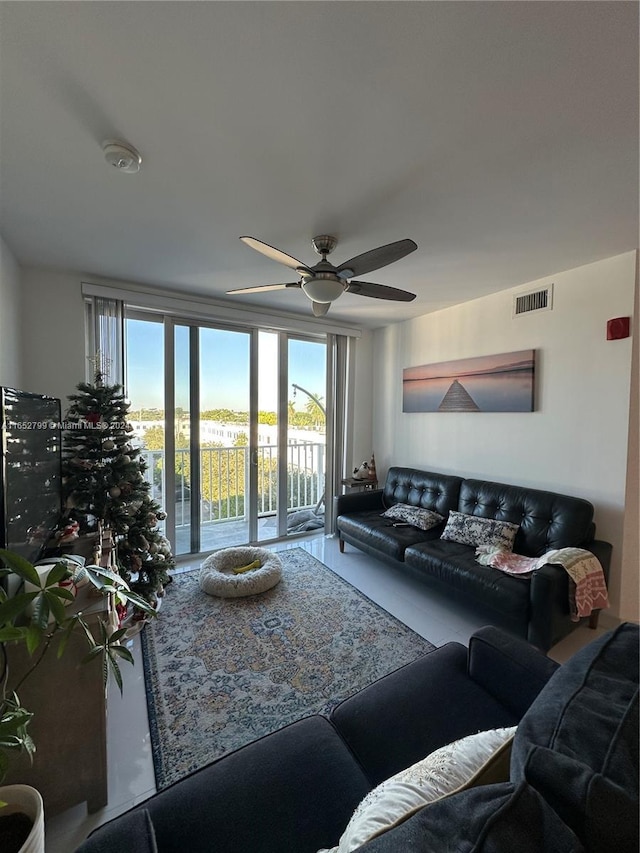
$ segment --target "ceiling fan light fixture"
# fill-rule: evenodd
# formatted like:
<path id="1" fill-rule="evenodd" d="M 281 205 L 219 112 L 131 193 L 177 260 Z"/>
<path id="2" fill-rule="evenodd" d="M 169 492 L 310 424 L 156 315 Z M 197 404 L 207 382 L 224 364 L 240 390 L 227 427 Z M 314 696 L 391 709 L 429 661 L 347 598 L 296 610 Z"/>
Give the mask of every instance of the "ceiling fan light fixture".
<path id="1" fill-rule="evenodd" d="M 118 140 L 107 140 L 102 143 L 102 148 L 106 161 L 118 171 L 129 174 L 137 173 L 140 169 L 142 161 L 142 157 L 135 147 L 126 142 Z"/>
<path id="2" fill-rule="evenodd" d="M 314 302 L 325 303 L 330 303 L 336 300 L 344 291 L 344 283 L 334 277 L 329 278 L 315 277 L 308 280 L 303 280 L 301 286 L 303 291 L 308 298 Z"/>
<path id="3" fill-rule="evenodd" d="M 268 244 L 249 236 L 240 237 L 245 244 L 272 260 L 295 270 L 301 278 L 296 282 L 238 288 L 227 292 L 232 293 L 254 293 L 264 290 L 277 290 L 289 288 L 300 288 L 312 303 L 313 314 L 317 317 L 324 316 L 332 303 L 346 291 L 364 297 L 406 302 L 415 299 L 415 294 L 396 288 L 362 280 L 354 281 L 353 278 L 395 262 L 417 249 L 417 245 L 413 240 L 405 239 L 384 245 L 354 257 L 337 267 L 325 257 L 334 250 L 338 242 L 335 236 L 321 235 L 312 239 L 313 249 L 321 256 L 321 260 L 313 266 L 307 266 L 295 258 Z"/>

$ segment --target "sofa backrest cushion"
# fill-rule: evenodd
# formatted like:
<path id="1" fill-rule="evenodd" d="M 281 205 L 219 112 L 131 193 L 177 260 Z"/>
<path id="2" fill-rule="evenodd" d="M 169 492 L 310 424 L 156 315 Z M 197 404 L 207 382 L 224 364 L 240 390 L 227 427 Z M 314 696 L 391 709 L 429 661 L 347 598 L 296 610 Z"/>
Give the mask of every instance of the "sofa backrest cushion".
<path id="1" fill-rule="evenodd" d="M 593 536 L 593 506 L 586 500 L 541 490 L 531 489 L 476 479 L 466 479 L 461 484 L 458 510 L 466 514 L 513 522 L 520 526 L 514 542 L 514 552 L 528 556 L 540 556 L 549 550 L 567 547 L 587 547 Z"/>
<path id="2" fill-rule="evenodd" d="M 572 831 L 537 792 L 525 782 L 517 784 L 507 783 L 480 786 L 442 799 L 423 808 L 410 818 L 358 848 L 358 853 L 397 853 L 402 850 L 417 853 L 525 853 L 585 853 L 585 848 Z"/>
<path id="3" fill-rule="evenodd" d="M 383 491 L 383 500 L 386 507 L 390 507 L 398 502 L 435 511 L 446 517 L 449 511 L 457 509 L 462 478 L 454 476 L 422 471 L 412 468 L 396 466 L 389 468 Z"/>
<path id="4" fill-rule="evenodd" d="M 549 804 L 587 845 L 591 853 L 638 851 L 638 766 L 639 758 L 638 733 L 640 726 L 638 703 L 640 633 L 638 626 L 627 623 L 599 638 L 577 653 L 551 677 L 520 722 L 512 749 L 511 778 L 516 784 L 524 780 L 537 789 Z"/>

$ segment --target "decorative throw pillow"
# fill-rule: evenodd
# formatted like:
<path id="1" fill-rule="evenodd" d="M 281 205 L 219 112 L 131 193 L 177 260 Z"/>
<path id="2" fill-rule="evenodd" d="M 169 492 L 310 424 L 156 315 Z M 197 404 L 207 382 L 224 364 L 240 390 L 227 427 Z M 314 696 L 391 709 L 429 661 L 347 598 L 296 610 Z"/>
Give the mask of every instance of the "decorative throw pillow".
<path id="1" fill-rule="evenodd" d="M 516 727 L 485 731 L 471 735 L 438 749 L 422 760 L 381 783 L 364 798 L 356 809 L 337 846 L 317 853 L 350 853 L 369 841 L 404 821 L 423 807 L 450 795 L 474 786 L 493 784 L 507 781 L 509 776 L 510 750 Z"/>
<path id="2" fill-rule="evenodd" d="M 382 513 L 382 517 L 391 519 L 409 524 L 421 530 L 428 530 L 436 526 L 444 521 L 444 517 L 438 513 L 430 510 L 401 503 L 394 505 Z"/>
<path id="3" fill-rule="evenodd" d="M 502 550 L 512 552 L 515 538 L 519 525 L 510 522 L 470 515 L 455 511 L 451 511 L 441 538 L 442 539 L 472 546 L 487 546 L 496 547 Z"/>

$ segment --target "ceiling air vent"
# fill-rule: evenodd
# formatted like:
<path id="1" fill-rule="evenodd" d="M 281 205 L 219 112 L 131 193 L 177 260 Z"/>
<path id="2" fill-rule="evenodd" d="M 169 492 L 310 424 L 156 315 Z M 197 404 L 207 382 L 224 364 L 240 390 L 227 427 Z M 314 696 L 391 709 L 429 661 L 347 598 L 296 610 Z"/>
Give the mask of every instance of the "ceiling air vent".
<path id="1" fill-rule="evenodd" d="M 551 284 L 542 289 L 525 293 L 514 295 L 513 304 L 513 317 L 528 313 L 552 309 L 553 301 L 553 284 Z"/>

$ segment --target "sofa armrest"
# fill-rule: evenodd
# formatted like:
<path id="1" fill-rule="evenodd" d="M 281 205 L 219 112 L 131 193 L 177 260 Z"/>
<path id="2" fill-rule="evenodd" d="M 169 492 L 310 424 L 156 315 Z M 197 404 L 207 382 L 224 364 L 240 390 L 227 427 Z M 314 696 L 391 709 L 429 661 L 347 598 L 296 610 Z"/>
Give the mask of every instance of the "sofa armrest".
<path id="1" fill-rule="evenodd" d="M 611 543 L 601 540 L 595 540 L 595 539 L 583 547 L 592 552 L 599 561 L 602 566 L 606 581 L 608 587 L 609 581 L 610 567 L 612 552 L 613 549 Z"/>
<path id="2" fill-rule="evenodd" d="M 557 664 L 527 642 L 512 636 L 492 626 L 487 626 L 474 633 L 469 642 L 468 663 L 468 672 L 470 677 L 516 716 L 520 718 L 527 710 L 558 666 Z"/>
<path id="3" fill-rule="evenodd" d="M 531 579 L 530 594 L 530 618 L 527 638 L 529 642 L 545 653 L 561 638 L 567 634 L 566 623 L 570 620 L 569 605 L 569 578 L 564 568 L 554 564 L 545 564 L 534 572 Z"/>
<path id="4" fill-rule="evenodd" d="M 528 641 L 546 653 L 554 644 L 567 634 L 566 625 L 570 619 L 569 606 L 569 577 L 564 568 L 556 564 L 545 564 L 534 572 L 531 579 L 530 596 L 530 620 L 528 628 Z M 612 547 L 610 543 L 595 539 L 581 544 L 580 547 L 590 551 L 597 557 L 602 566 L 606 581 L 608 585 Z"/>
<path id="5" fill-rule="evenodd" d="M 97 830 L 77 849 L 75 853 L 116 853 L 127 850 L 137 853 L 157 853 L 157 849 L 154 830 L 148 810 L 142 808 L 122 815 L 119 819 L 112 822 L 107 829 L 103 831 Z"/>
<path id="6" fill-rule="evenodd" d="M 385 509 L 382 498 L 383 494 L 383 489 L 372 490 L 366 489 L 359 492 L 353 492 L 346 494 L 337 496 L 334 504 L 336 512 L 336 516 L 343 514 L 370 511 L 378 509 L 382 512 Z"/>
<path id="7" fill-rule="evenodd" d="M 315 851 L 334 843 L 344 829 L 357 805 L 370 789 L 365 775 L 332 725 L 326 718 L 316 715 L 300 720 L 222 756 L 208 765 L 162 790 L 131 811 L 98 828 L 78 853 L 138 853 L 138 847 L 122 838 L 123 823 L 139 818 L 136 812 L 144 808 L 150 817 L 159 853 L 238 853 L 242 851 L 281 853 L 288 851 Z"/>

